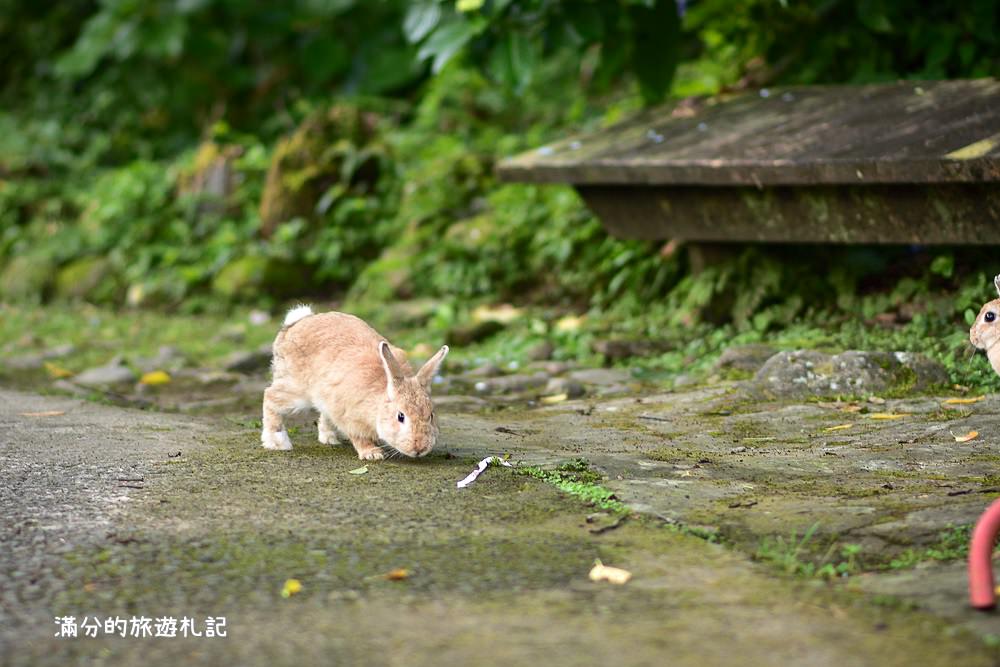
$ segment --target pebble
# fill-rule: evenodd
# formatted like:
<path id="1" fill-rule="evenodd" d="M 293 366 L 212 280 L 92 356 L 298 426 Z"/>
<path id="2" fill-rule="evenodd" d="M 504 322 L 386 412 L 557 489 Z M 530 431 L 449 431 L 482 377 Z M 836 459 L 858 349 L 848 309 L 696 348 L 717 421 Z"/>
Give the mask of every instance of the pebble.
<path id="1" fill-rule="evenodd" d="M 570 399 L 582 397 L 587 393 L 584 387 L 579 381 L 568 378 L 551 378 L 545 386 L 543 393 L 547 395 L 552 395 L 565 394 Z"/>
<path id="2" fill-rule="evenodd" d="M 586 384 L 608 386 L 616 385 L 633 381 L 631 374 L 625 370 L 609 368 L 594 368 L 577 370 L 569 373 L 568 377 L 573 380 Z"/>
<path id="3" fill-rule="evenodd" d="M 116 356 L 105 365 L 88 369 L 75 376 L 72 380 L 74 384 L 91 387 L 105 386 L 135 382 L 138 378 L 135 372 L 125 364 L 120 356 Z"/>
<path id="4" fill-rule="evenodd" d="M 227 357 L 222 366 L 224 370 L 233 372 L 248 373 L 256 372 L 265 370 L 270 366 L 272 355 L 271 344 L 267 344 L 255 350 L 237 351 Z"/>

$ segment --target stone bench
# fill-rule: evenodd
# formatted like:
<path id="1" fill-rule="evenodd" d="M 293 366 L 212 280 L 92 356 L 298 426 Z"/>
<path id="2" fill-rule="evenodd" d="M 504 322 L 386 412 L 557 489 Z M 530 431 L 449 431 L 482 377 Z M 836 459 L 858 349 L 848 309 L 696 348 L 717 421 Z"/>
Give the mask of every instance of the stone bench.
<path id="1" fill-rule="evenodd" d="M 878 85 L 785 87 L 726 95 L 670 108 L 651 109 L 613 127 L 547 145 L 499 163 L 498 174 L 505 181 L 572 184 L 611 233 L 622 238 L 686 240 L 704 242 L 730 241 L 929 244 L 1000 244 L 1000 82 L 993 79 L 930 82 L 902 82 Z"/>

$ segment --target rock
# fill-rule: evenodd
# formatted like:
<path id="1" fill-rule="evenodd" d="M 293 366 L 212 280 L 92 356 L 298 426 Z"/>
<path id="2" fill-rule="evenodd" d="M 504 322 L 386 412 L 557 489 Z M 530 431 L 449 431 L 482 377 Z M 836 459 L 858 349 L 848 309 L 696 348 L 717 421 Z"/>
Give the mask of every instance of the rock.
<path id="1" fill-rule="evenodd" d="M 243 378 L 232 387 L 231 391 L 238 394 L 249 395 L 258 395 L 262 396 L 265 389 L 269 386 L 270 382 L 266 380 Z"/>
<path id="2" fill-rule="evenodd" d="M 578 365 L 572 362 L 554 361 L 536 362 L 529 363 L 524 370 L 533 372 L 542 371 L 552 376 L 564 374 Z"/>
<path id="3" fill-rule="evenodd" d="M 32 353 L 5 358 L 2 363 L 9 369 L 22 371 L 35 370 L 42 368 L 45 361 L 72 355 L 76 351 L 76 347 L 71 344 L 64 344 L 36 353 Z"/>
<path id="4" fill-rule="evenodd" d="M 462 395 L 444 395 L 440 396 L 436 395 L 432 397 L 433 404 L 437 407 L 451 408 L 458 409 L 476 409 L 488 406 L 488 402 L 483 399 L 474 396 Z"/>
<path id="5" fill-rule="evenodd" d="M 75 396 L 86 397 L 89 392 L 85 389 L 65 379 L 58 379 L 51 384 L 52 388 L 69 394 Z"/>
<path id="6" fill-rule="evenodd" d="M 584 396 L 586 393 L 584 386 L 578 381 L 568 378 L 551 378 L 546 385 L 543 394 L 550 395 L 566 394 L 568 398 L 578 398 Z"/>
<path id="7" fill-rule="evenodd" d="M 608 385 L 602 385 L 598 387 L 596 392 L 598 396 L 605 397 L 622 395 L 632 393 L 633 389 L 630 385 L 619 383 Z"/>
<path id="8" fill-rule="evenodd" d="M 134 364 L 142 373 L 151 372 L 157 370 L 176 370 L 184 366 L 187 361 L 179 349 L 173 346 L 161 346 L 155 356 L 151 357 L 139 357 L 134 360 Z"/>
<path id="9" fill-rule="evenodd" d="M 54 293 L 57 298 L 72 300 L 90 299 L 92 301 L 112 300 L 120 290 L 119 282 L 113 271 L 110 261 L 102 257 L 84 257 L 73 261 L 60 269 L 55 278 Z"/>
<path id="10" fill-rule="evenodd" d="M 39 302 L 44 298 L 46 289 L 50 285 L 55 269 L 54 261 L 43 255 L 21 255 L 13 258 L 4 268 L 0 276 L 0 301 L 15 302 L 20 301 Z"/>
<path id="11" fill-rule="evenodd" d="M 602 354 L 606 360 L 611 362 L 634 357 L 644 357 L 662 352 L 667 348 L 663 344 L 648 340 L 636 340 L 611 339 L 607 340 L 596 340 L 591 346 L 594 352 Z"/>
<path id="12" fill-rule="evenodd" d="M 138 378 L 135 372 L 125 364 L 120 356 L 116 356 L 105 365 L 88 369 L 73 377 L 73 383 L 88 387 L 94 387 L 109 386 L 135 382 Z"/>
<path id="13" fill-rule="evenodd" d="M 545 374 L 540 372 L 532 375 L 518 374 L 497 377 L 475 383 L 476 391 L 481 394 L 487 394 L 518 393 L 540 388 L 545 386 L 550 378 Z"/>
<path id="14" fill-rule="evenodd" d="M 551 359 L 552 356 L 555 350 L 555 346 L 549 341 L 544 341 L 529 349 L 526 354 L 527 359 L 531 361 L 545 361 Z"/>
<path id="15" fill-rule="evenodd" d="M 501 375 L 502 371 L 499 366 L 491 362 L 488 362 L 462 374 L 468 377 L 477 378 L 484 378 L 495 377 Z"/>
<path id="16" fill-rule="evenodd" d="M 272 355 L 272 349 L 270 343 L 255 350 L 233 352 L 224 361 L 222 365 L 223 370 L 232 372 L 247 373 L 257 372 L 266 370 L 270 366 Z"/>
<path id="17" fill-rule="evenodd" d="M 597 369 L 585 369 L 573 371 L 567 375 L 571 379 L 586 384 L 603 386 L 607 386 L 631 382 L 633 379 L 630 373 L 624 370 L 612 368 L 599 368 Z"/>
<path id="18" fill-rule="evenodd" d="M 697 378 L 687 374 L 680 374 L 674 378 L 673 387 L 677 389 L 694 386 L 698 384 Z"/>
<path id="19" fill-rule="evenodd" d="M 864 395 L 892 390 L 901 391 L 909 390 L 922 391 L 948 382 L 947 372 L 941 365 L 922 355 L 909 353 L 847 351 L 833 356 L 812 350 L 778 352 L 758 370 L 751 384 L 753 388 L 773 397 L 805 397 L 819 395 Z"/>
<path id="20" fill-rule="evenodd" d="M 504 324 L 496 320 L 487 320 L 476 323 L 463 325 L 459 325 L 450 329 L 446 335 L 446 341 L 449 345 L 458 346 L 463 346 L 481 341 L 497 333 L 505 328 Z"/>
<path id="21" fill-rule="evenodd" d="M 748 344 L 728 347 L 723 352 L 712 368 L 716 371 L 738 371 L 748 373 L 755 373 L 764 365 L 767 360 L 777 353 L 776 349 L 768 345 L 762 344 Z"/>

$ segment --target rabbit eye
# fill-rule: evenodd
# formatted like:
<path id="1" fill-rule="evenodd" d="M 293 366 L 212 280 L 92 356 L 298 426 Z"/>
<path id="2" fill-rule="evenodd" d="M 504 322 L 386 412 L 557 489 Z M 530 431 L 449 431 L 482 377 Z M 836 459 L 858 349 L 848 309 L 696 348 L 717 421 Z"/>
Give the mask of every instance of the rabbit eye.
<path id="1" fill-rule="evenodd" d="M 405 422 L 405 416 L 402 412 L 398 412 L 397 414 L 397 418 L 398 422 L 402 423 Z"/>
<path id="2" fill-rule="evenodd" d="M 987 322 L 993 322 L 996 318 L 996 314 L 992 311 L 988 311 L 984 316 L 984 320 Z"/>

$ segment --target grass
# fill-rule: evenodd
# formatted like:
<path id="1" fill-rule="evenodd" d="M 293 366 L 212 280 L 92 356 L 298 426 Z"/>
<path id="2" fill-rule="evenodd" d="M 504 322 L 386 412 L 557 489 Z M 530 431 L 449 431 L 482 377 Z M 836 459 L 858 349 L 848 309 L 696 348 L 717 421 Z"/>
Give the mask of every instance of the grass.
<path id="1" fill-rule="evenodd" d="M 629 514 L 629 510 L 626 505 L 618 500 L 612 491 L 598 483 L 604 478 L 591 468 L 586 459 L 577 459 L 561 465 L 553 470 L 546 470 L 538 467 L 530 466 L 514 468 L 517 473 L 541 480 L 554 486 L 563 492 L 580 499 L 595 507 L 621 515 Z"/>
<path id="2" fill-rule="evenodd" d="M 764 538 L 754 555 L 755 560 L 766 563 L 787 574 L 809 578 L 817 578 L 830 579 L 838 577 L 846 577 L 861 571 L 860 557 L 861 545 L 832 543 L 818 558 L 810 555 L 816 553 L 817 544 L 814 539 L 819 526 L 818 522 L 810 526 L 800 538 L 794 530 L 787 539 L 781 536 Z"/>
<path id="3" fill-rule="evenodd" d="M 968 550 L 973 524 L 962 524 L 951 527 L 939 534 L 937 539 L 933 544 L 921 549 L 908 549 L 898 556 L 890 561 L 886 568 L 892 570 L 907 569 L 925 561 L 950 561 L 968 558 Z"/>

